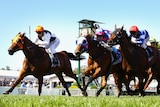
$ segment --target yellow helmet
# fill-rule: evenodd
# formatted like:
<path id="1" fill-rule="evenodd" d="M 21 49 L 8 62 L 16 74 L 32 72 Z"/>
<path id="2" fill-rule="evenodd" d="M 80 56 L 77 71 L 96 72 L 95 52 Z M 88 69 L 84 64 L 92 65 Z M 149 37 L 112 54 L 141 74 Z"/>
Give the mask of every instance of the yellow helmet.
<path id="1" fill-rule="evenodd" d="M 36 27 L 35 32 L 40 32 L 44 31 L 44 30 L 43 26 L 40 26 L 40 25 Z"/>

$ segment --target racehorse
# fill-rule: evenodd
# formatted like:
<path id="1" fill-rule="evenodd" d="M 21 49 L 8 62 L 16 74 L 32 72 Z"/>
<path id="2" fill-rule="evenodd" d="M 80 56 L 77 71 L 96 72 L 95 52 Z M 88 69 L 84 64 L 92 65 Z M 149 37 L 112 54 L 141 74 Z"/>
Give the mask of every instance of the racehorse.
<path id="1" fill-rule="evenodd" d="M 56 54 L 58 58 L 60 61 L 60 66 L 52 67 L 51 65 L 51 61 L 49 55 L 45 50 L 45 49 L 36 45 L 30 40 L 25 36 L 25 33 L 19 33 L 16 35 L 17 36 L 13 38 L 12 43 L 8 50 L 9 54 L 12 55 L 17 51 L 22 50 L 25 56 L 25 59 L 24 59 L 22 68 L 18 77 L 14 84 L 10 89 L 5 92 L 4 93 L 4 94 L 8 94 L 13 91 L 13 90 L 16 86 L 24 77 L 28 75 L 32 75 L 37 78 L 38 78 L 39 83 L 38 92 L 39 96 L 40 96 L 42 88 L 43 80 L 43 76 L 55 73 L 56 75 L 59 79 L 63 86 L 66 90 L 69 96 L 71 96 L 65 81 L 62 75 L 62 73 L 63 73 L 70 77 L 75 79 L 77 83 L 79 88 L 82 90 L 82 89 L 79 83 L 78 84 L 78 79 L 75 74 L 73 74 L 71 66 L 70 59 L 74 58 L 75 57 L 72 53 L 68 53 L 65 51 L 57 52 Z"/>
<path id="2" fill-rule="evenodd" d="M 115 44 L 120 44 L 123 58 L 122 61 L 122 67 L 129 75 L 133 75 L 137 77 L 138 77 L 139 81 L 139 87 L 140 95 L 143 96 L 144 96 L 144 91 L 148 86 L 152 79 L 153 75 L 153 70 L 152 70 L 155 66 L 158 59 L 157 59 L 159 54 L 158 50 L 155 48 L 149 47 L 153 49 L 152 50 L 154 54 L 154 58 L 150 59 L 152 60 L 148 62 L 148 58 L 147 53 L 145 49 L 138 46 L 130 41 L 130 38 L 125 30 L 124 31 L 122 26 L 121 29 L 114 29 L 116 30 L 112 33 L 113 39 L 109 41 L 109 43 L 114 45 Z M 150 73 L 147 73 L 146 70 L 150 71 Z M 145 82 L 143 81 L 145 78 Z M 150 69 L 148 68 L 153 67 Z"/>
<path id="3" fill-rule="evenodd" d="M 159 67 L 160 63 L 160 50 L 159 52 L 159 56 L 157 57 L 157 61 L 156 62 L 152 68 L 153 69 L 149 69 L 147 72 L 150 74 L 152 74 L 152 79 L 156 79 L 158 83 L 157 88 L 157 93 L 160 94 L 160 65 Z M 152 41 L 151 43 L 151 47 L 154 47 L 158 49 L 159 51 L 158 46 L 158 42 L 156 41 Z"/>
<path id="4" fill-rule="evenodd" d="M 88 66 L 85 70 L 82 76 L 84 91 L 83 93 L 86 97 L 87 95 L 86 90 L 90 82 L 98 77 L 100 77 L 101 75 L 102 80 L 100 89 L 97 91 L 96 95 L 97 97 L 104 88 L 105 88 L 108 75 L 112 73 L 115 79 L 115 84 L 117 85 L 118 89 L 118 98 L 120 95 L 122 86 L 122 82 L 124 82 L 126 86 L 128 94 L 129 92 L 129 86 L 126 81 L 125 78 L 124 72 L 123 72 L 121 67 L 121 63 L 119 63 L 115 65 L 112 66 L 112 63 L 111 52 L 107 49 L 102 46 L 101 46 L 99 42 L 94 40 L 93 39 L 91 36 L 88 36 L 83 38 L 87 38 L 82 42 L 84 43 L 77 44 L 77 46 L 75 50 L 75 53 L 78 57 L 79 56 L 84 52 L 85 52 L 87 47 L 89 55 L 88 62 Z M 88 81 L 86 85 L 85 84 L 85 76 L 91 76 L 91 77 Z"/>

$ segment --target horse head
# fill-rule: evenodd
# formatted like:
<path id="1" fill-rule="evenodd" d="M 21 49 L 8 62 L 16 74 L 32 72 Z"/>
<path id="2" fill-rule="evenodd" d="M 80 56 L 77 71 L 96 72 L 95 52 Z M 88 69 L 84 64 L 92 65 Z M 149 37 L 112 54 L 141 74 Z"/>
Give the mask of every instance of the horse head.
<path id="1" fill-rule="evenodd" d="M 23 49 L 23 45 L 24 41 L 23 43 L 23 38 L 25 35 L 25 33 L 23 33 L 19 32 L 12 40 L 12 43 L 8 50 L 9 54 L 12 55 L 17 51 L 18 51 Z"/>
<path id="2" fill-rule="evenodd" d="M 115 45 L 119 44 L 123 41 L 122 37 L 123 39 L 123 35 L 125 37 L 127 41 L 130 41 L 131 38 L 130 38 L 125 30 L 123 30 L 123 26 L 120 28 L 115 28 L 115 29 L 112 33 L 109 41 L 108 42 L 109 45 Z"/>
<path id="3" fill-rule="evenodd" d="M 76 42 L 77 46 L 74 53 L 75 53 L 75 55 L 79 57 L 80 55 L 88 50 L 88 43 L 86 38 L 82 36 L 80 37 L 76 40 Z"/>
<path id="4" fill-rule="evenodd" d="M 103 45 L 99 43 L 101 42 L 97 40 L 94 40 L 92 36 L 88 36 L 86 37 L 82 36 L 78 38 L 77 42 L 77 46 L 75 50 L 75 52 L 76 56 L 80 56 L 83 52 L 88 52 L 91 57 L 97 58 L 97 57 L 102 55 L 107 53 L 106 52 L 107 49 L 102 46 Z"/>

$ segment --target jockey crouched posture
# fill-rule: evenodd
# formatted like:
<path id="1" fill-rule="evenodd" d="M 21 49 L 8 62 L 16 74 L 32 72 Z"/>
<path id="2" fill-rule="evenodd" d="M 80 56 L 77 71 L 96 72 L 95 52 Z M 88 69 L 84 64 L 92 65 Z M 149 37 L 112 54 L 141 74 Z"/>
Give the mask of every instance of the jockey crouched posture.
<path id="1" fill-rule="evenodd" d="M 59 38 L 56 37 L 56 35 L 47 30 L 45 30 L 43 26 L 37 26 L 35 30 L 35 31 L 38 35 L 36 39 L 35 44 L 46 49 L 47 52 L 51 58 L 52 66 L 56 66 L 58 65 L 59 67 L 59 62 L 58 58 L 55 53 L 56 53 L 55 49 L 57 48 L 60 42 Z"/>
<path id="2" fill-rule="evenodd" d="M 95 37 L 94 35 L 95 40 L 98 40 L 103 47 L 108 49 L 112 54 L 114 58 L 114 61 L 112 61 L 118 63 L 122 60 L 120 60 L 121 56 L 120 52 L 119 52 L 117 48 L 116 50 L 116 48 L 112 46 L 112 47 L 107 44 L 107 42 L 109 39 L 111 32 L 112 31 L 101 29 L 103 28 L 98 28 L 97 30 L 96 28 Z"/>
<path id="3" fill-rule="evenodd" d="M 137 45 L 142 47 L 148 51 L 145 52 L 147 52 L 149 57 L 153 57 L 153 53 L 151 49 L 152 48 L 147 47 L 147 43 L 150 38 L 149 33 L 148 34 L 147 30 L 139 30 L 137 26 L 131 26 L 129 30 L 131 39 L 131 41 L 137 44 Z"/>

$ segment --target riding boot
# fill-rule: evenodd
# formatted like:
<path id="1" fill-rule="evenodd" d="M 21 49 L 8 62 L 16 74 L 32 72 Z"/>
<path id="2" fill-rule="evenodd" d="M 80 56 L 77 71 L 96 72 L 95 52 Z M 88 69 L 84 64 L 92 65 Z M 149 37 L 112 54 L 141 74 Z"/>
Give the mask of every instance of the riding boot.
<path id="1" fill-rule="evenodd" d="M 153 57 L 153 53 L 151 48 L 147 47 L 146 50 L 148 51 L 148 55 L 149 57 Z"/>
<path id="2" fill-rule="evenodd" d="M 56 54 L 53 54 L 52 61 L 53 65 L 59 65 L 59 62 L 57 57 Z"/>
<path id="3" fill-rule="evenodd" d="M 112 50 L 112 54 L 114 58 L 114 62 L 113 60 L 114 63 L 117 59 L 117 56 L 115 52 L 113 51 Z"/>

